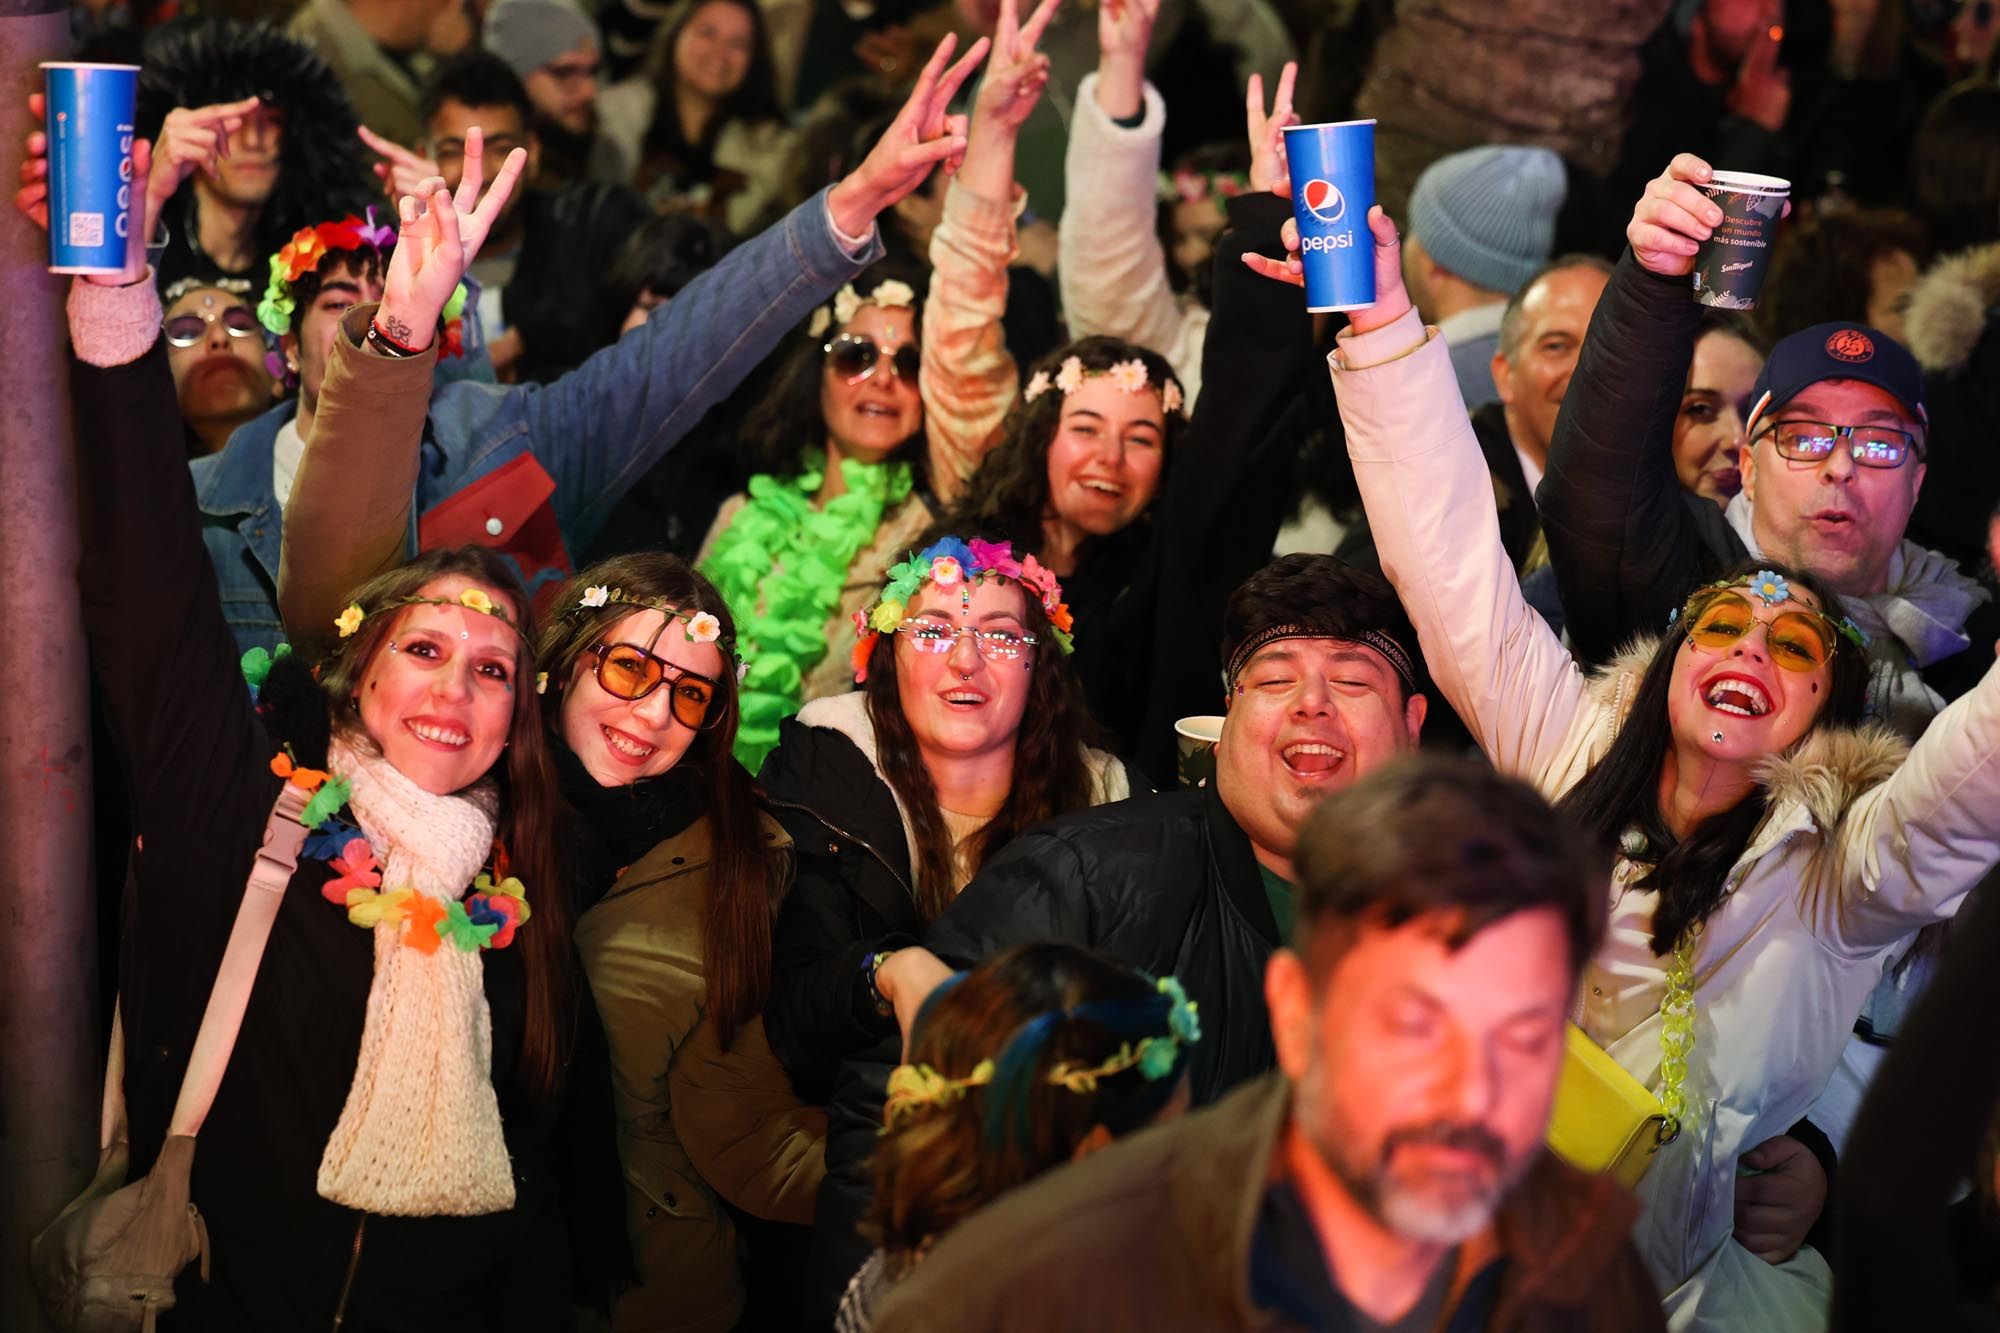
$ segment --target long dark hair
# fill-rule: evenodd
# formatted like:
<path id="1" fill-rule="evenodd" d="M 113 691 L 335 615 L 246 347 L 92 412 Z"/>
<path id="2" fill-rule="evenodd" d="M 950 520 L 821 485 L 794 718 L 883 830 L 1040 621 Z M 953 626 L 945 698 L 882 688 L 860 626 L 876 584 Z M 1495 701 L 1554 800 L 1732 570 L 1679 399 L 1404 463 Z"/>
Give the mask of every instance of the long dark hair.
<path id="1" fill-rule="evenodd" d="M 1045 1026 L 1025 1052 L 1032 1066 L 1014 1072 L 1016 1129 L 997 1144 L 987 1124 L 1004 1075 L 996 1073 L 994 1084 L 970 1088 L 966 1097 L 924 1109 L 884 1135 L 873 1156 L 874 1188 L 867 1228 L 878 1242 L 893 1252 L 914 1252 L 1002 1194 L 1070 1161 L 1083 1141 L 1100 1125 L 1116 1136 L 1138 1130 L 1158 1117 L 1179 1087 L 1189 1048 L 1179 1047 L 1174 1068 L 1151 1080 L 1136 1066 L 1099 1080 L 1085 1093 L 1050 1083 L 1047 1074 L 1060 1064 L 1090 1069 L 1117 1054 L 1121 1046 L 1168 1031 L 1164 1010 L 1169 1002 L 1144 975 L 1102 955 L 1060 942 L 1019 945 L 994 956 L 927 1002 L 916 1025 L 910 1059 L 950 1078 L 966 1078 L 982 1060 L 1004 1061 L 1011 1044 L 1031 1023 Z"/>
<path id="2" fill-rule="evenodd" d="M 178 107 L 196 108 L 261 95 L 285 113 L 278 177 L 256 227 L 260 254 L 273 255 L 298 229 L 384 203 L 357 133 L 358 119 L 340 82 L 324 59 L 303 43 L 266 24 L 216 17 L 178 19 L 161 27 L 145 41 L 134 124 L 141 137 L 155 138 L 168 113 Z M 184 199 L 193 187 L 190 180 L 175 197 Z M 261 292 L 264 273 L 252 277 Z"/>
<path id="3" fill-rule="evenodd" d="M 532 685 L 536 673 L 532 647 L 535 625 L 531 603 L 505 560 L 490 548 L 470 545 L 431 551 L 356 588 L 350 600 L 367 608 L 417 595 L 431 581 L 454 574 L 473 580 L 505 599 L 521 636 L 514 680 L 514 701 L 505 760 L 492 771 L 502 796 L 498 836 L 514 872 L 528 888 L 534 913 L 532 924 L 517 936 L 526 986 L 525 1020 L 516 1076 L 517 1089 L 532 1100 L 553 1100 L 562 1084 L 576 1014 L 570 908 L 557 863 L 558 781 Z M 395 613 L 367 617 L 353 637 L 340 641 L 322 671 L 322 685 L 335 702 L 337 726 L 360 731 L 359 713 L 354 701 L 366 672 L 403 617 Z"/>
<path id="4" fill-rule="evenodd" d="M 1043 523 L 1049 511 L 1048 455 L 1059 425 L 1064 395 L 1053 388 L 1032 401 L 1018 400 L 1003 424 L 1000 441 L 988 452 L 953 512 L 939 524 L 942 531 L 983 531 L 1013 541 L 1018 549 L 1039 549 L 1046 541 Z M 1180 384 L 1166 359 L 1150 349 L 1112 337 L 1092 335 L 1045 354 L 1030 370 L 1028 381 L 1037 373 L 1046 373 L 1052 382 L 1064 360 L 1074 355 L 1086 371 L 1101 372 L 1135 358 L 1146 366 L 1150 385 Z M 1159 494 L 1163 492 L 1179 438 L 1187 425 L 1185 412 L 1165 412 Z"/>
<path id="5" fill-rule="evenodd" d="M 739 1027 L 761 1011 L 769 991 L 772 919 L 784 869 L 768 855 L 751 777 L 730 755 L 739 723 L 740 700 L 731 656 L 736 630 L 727 605 L 711 583 L 679 557 L 663 552 L 640 552 L 608 558 L 580 572 L 557 592 L 554 605 L 560 609 L 541 633 L 537 662 L 550 679 L 542 711 L 560 744 L 565 690 L 578 660 L 618 622 L 641 608 L 620 601 L 593 608 L 580 606 L 583 590 L 595 585 L 619 589 L 631 597 L 662 600 L 690 613 L 707 612 L 719 620 L 725 668 L 710 707 L 711 724 L 698 731 L 678 764 L 699 774 L 711 831 L 712 868 L 702 922 L 707 1011 L 726 1050 Z"/>
<path id="6" fill-rule="evenodd" d="M 776 71 L 761 7 L 752 0 L 682 0 L 662 20 L 645 66 L 645 75 L 656 91 L 655 116 L 645 139 L 646 156 L 659 152 L 677 157 L 692 150 L 706 163 L 723 128 L 732 120 L 753 124 L 783 120 L 785 115 L 777 93 Z M 742 84 L 718 106 L 697 144 L 688 144 L 682 136 L 677 107 L 677 76 L 674 66 L 674 50 L 683 31 L 702 8 L 720 2 L 744 10 L 752 23 L 752 51 Z"/>
<path id="7" fill-rule="evenodd" d="M 1668 708 L 1674 662 L 1687 640 L 1685 618 L 1676 618 L 1653 653 L 1628 714 L 1608 751 L 1557 804 L 1560 811 L 1594 834 L 1606 846 L 1618 846 L 1625 829 L 1635 828 L 1645 837 L 1655 868 L 1638 884 L 1658 890 L 1651 944 L 1655 954 L 1666 956 L 1686 929 L 1703 921 L 1721 905 L 1727 877 L 1767 813 L 1767 796 L 1760 785 L 1729 809 L 1705 818 L 1683 838 L 1674 837 L 1659 809 L 1659 777 L 1672 744 Z M 1832 658 L 1829 692 L 1807 734 L 1827 725 L 1854 725 L 1863 718 L 1869 674 L 1865 652 L 1843 638 Z M 1816 595 L 1823 615 L 1837 622 L 1846 615 L 1838 596 L 1814 577 L 1768 559 L 1740 564 L 1727 578 L 1747 582 L 1754 572 L 1768 569 Z"/>
<path id="8" fill-rule="evenodd" d="M 825 357 L 822 347 L 842 331 L 842 325 L 831 324 L 820 334 L 812 337 L 803 328 L 790 341 L 790 349 L 769 396 L 750 412 L 743 425 L 754 455 L 753 470 L 788 477 L 803 471 L 806 450 L 824 448 L 828 430 L 821 406 L 821 376 Z M 921 345 L 924 302 L 929 279 L 919 269 L 888 259 L 873 265 L 852 281 L 855 291 L 865 297 L 887 280 L 902 281 L 913 290 L 913 338 Z M 890 455 L 891 459 L 911 463 L 919 490 L 928 489 L 928 450 L 925 429 L 921 427 Z"/>
<path id="9" fill-rule="evenodd" d="M 1030 694 L 1015 741 L 1012 781 L 1002 809 L 974 836 L 968 851 L 973 871 L 1021 831 L 1047 818 L 1083 808 L 1090 803 L 1093 785 L 1082 747 L 1097 734 L 1067 661 L 1054 640 L 1048 618 L 1033 591 L 1023 587 L 1023 627 L 1039 641 L 1033 652 Z M 910 819 L 915 841 L 914 887 L 918 909 L 926 922 L 936 919 L 956 893 L 952 836 L 941 813 L 934 783 L 902 707 L 897 687 L 896 634 L 878 634 L 869 655 L 864 693 L 867 711 L 876 736 L 881 768 Z"/>

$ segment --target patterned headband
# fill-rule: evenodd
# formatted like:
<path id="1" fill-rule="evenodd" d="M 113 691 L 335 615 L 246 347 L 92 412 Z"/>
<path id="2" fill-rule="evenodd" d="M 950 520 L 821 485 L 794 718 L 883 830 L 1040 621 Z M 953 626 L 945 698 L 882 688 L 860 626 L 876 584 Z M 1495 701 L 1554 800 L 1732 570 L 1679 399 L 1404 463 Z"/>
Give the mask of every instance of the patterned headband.
<path id="1" fill-rule="evenodd" d="M 1267 628 L 1245 640 L 1230 657 L 1223 676 L 1225 691 L 1234 689 L 1237 679 L 1250 660 L 1261 648 L 1279 640 L 1305 638 L 1327 638 L 1359 643 L 1374 650 L 1387 659 L 1402 681 L 1407 693 L 1417 693 L 1416 676 L 1411 659 L 1403 647 L 1388 635 L 1376 630 L 1368 629 L 1355 632 L 1337 632 L 1326 628 L 1294 623 L 1289 623 Z"/>

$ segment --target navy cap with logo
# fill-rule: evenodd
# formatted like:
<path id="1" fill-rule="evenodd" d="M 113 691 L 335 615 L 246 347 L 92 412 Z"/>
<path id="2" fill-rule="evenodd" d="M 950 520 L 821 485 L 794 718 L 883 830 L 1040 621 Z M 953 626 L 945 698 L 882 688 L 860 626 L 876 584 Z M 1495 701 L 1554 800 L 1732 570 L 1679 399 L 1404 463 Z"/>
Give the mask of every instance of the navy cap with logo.
<path id="1" fill-rule="evenodd" d="M 1871 327 L 1844 321 L 1818 324 L 1785 337 L 1774 348 L 1753 388 L 1746 432 L 1753 440 L 1765 417 L 1811 385 L 1828 380 L 1853 380 L 1872 384 L 1897 399 L 1920 425 L 1929 425 L 1923 401 L 1923 375 L 1912 354 L 1897 340 Z"/>

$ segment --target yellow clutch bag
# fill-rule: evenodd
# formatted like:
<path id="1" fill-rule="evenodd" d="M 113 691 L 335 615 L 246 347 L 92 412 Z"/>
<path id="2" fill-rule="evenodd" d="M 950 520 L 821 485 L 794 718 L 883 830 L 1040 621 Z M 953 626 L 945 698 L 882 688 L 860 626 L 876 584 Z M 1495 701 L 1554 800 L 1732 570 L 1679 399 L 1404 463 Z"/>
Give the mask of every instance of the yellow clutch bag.
<path id="1" fill-rule="evenodd" d="M 1573 1023 L 1567 1026 L 1565 1055 L 1547 1137 L 1548 1147 L 1564 1160 L 1585 1171 L 1611 1175 L 1629 1190 L 1642 1178 L 1659 1149 L 1678 1136 L 1678 1126 L 1671 1126 L 1661 1099 L 1631 1075 Z"/>

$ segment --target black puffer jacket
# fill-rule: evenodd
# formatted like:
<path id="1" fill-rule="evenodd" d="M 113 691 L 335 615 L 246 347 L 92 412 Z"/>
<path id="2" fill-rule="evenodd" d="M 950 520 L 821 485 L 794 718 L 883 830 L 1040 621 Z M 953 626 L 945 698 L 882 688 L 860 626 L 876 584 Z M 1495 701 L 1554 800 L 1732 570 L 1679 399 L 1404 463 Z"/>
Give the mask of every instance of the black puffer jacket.
<path id="1" fill-rule="evenodd" d="M 1622 256 L 1593 317 L 1552 438 L 1546 475 L 1536 496 L 1573 650 L 1588 665 L 1606 664 L 1634 634 L 1657 632 L 1696 586 L 1722 576 L 1747 557 L 1747 550 L 1718 505 L 1683 490 L 1675 473 L 1670 442 L 1702 311 L 1683 278 L 1663 278 L 1642 268 L 1629 250 Z M 1923 681 L 1948 701 L 1974 686 L 1991 660 L 1985 649 L 2000 635 L 2000 608 L 1990 601 L 1973 611 L 1965 626 L 1972 648 L 1935 661 L 1921 672 Z"/>
<path id="2" fill-rule="evenodd" d="M 914 896 L 910 848 L 898 802 L 870 757 L 845 730 L 803 722 L 795 717 L 781 722 L 779 747 L 765 761 L 759 779 L 774 814 L 793 839 L 796 872 L 775 921 L 771 992 L 764 1018 L 769 1041 L 803 1100 L 823 1104 L 830 1099 L 841 1060 L 895 1034 L 895 1020 L 879 1014 L 862 963 L 870 953 L 916 944 L 924 926 Z"/>

